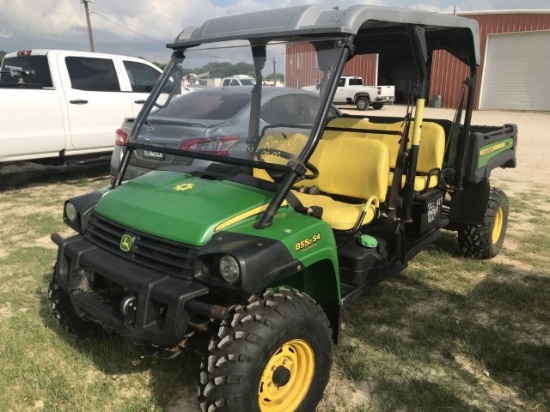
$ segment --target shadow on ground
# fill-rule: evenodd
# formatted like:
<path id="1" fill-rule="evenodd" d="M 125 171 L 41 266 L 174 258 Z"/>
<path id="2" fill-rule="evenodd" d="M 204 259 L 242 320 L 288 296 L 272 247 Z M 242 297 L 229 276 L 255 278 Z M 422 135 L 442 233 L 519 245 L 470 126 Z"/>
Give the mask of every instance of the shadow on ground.
<path id="1" fill-rule="evenodd" d="M 59 183 L 86 178 L 92 178 L 105 177 L 109 175 L 109 163 L 106 161 L 98 163 L 83 165 L 57 166 L 43 166 L 31 163 L 27 163 L 5 166 L 0 166 L 0 191 L 10 189 L 20 189 L 45 183 Z"/>

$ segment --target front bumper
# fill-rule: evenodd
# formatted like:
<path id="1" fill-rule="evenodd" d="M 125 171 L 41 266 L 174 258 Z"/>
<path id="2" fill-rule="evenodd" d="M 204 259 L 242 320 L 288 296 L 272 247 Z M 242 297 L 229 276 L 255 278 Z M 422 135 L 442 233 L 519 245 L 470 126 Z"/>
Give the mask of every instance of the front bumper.
<path id="1" fill-rule="evenodd" d="M 166 347 L 175 346 L 182 340 L 187 330 L 190 315 L 186 308 L 195 298 L 209 293 L 207 288 L 193 281 L 166 275 L 122 259 L 102 249 L 79 234 L 67 239 L 57 238 L 58 250 L 57 263 L 55 267 L 56 274 L 60 287 L 67 292 L 77 313 L 84 318 L 98 323 L 118 333 L 133 343 L 146 343 Z"/>

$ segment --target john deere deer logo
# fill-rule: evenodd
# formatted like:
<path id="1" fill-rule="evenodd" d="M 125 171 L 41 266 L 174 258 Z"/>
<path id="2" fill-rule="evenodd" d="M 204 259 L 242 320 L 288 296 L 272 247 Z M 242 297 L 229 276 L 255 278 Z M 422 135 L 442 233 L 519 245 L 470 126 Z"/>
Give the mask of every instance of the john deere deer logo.
<path id="1" fill-rule="evenodd" d="M 135 238 L 128 234 L 124 234 L 121 238 L 119 245 L 120 249 L 124 252 L 128 252 L 131 250 L 135 240 Z"/>

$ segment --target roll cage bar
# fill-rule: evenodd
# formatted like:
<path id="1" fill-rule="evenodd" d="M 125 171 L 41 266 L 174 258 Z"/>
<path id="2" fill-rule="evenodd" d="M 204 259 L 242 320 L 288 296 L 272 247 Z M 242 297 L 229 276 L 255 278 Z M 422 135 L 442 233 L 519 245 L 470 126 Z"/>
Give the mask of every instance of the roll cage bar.
<path id="1" fill-rule="evenodd" d="M 417 99 L 413 136 L 406 173 L 407 178 L 403 192 L 403 220 L 409 220 L 411 215 L 414 180 L 417 160 L 424 103 L 427 97 L 428 74 L 433 52 L 437 50 L 446 50 L 470 67 L 470 76 L 465 83 L 468 87 L 467 103 L 461 140 L 459 139 L 453 166 L 456 174 L 455 187 L 460 190 L 462 185 L 474 97 L 475 84 L 479 59 L 479 30 L 477 21 L 461 17 L 413 10 L 362 5 L 353 6 L 342 10 L 321 5 L 293 7 L 218 18 L 206 21 L 201 27 L 191 27 L 184 29 L 168 47 L 174 50 L 172 59 L 154 88 L 141 113 L 149 113 L 167 77 L 179 60 L 183 59 L 186 49 L 209 43 L 233 40 L 246 40 L 250 42 L 257 79 L 261 77 L 261 73 L 266 61 L 266 45 L 273 41 L 310 41 L 314 42 L 331 37 L 339 43 L 338 54 L 319 59 L 319 67 L 324 75 L 320 86 L 321 106 L 312 128 L 312 134 L 297 161 L 285 166 L 288 173 L 264 213 L 256 224 L 257 229 L 268 227 L 295 182 L 304 172 L 304 165 L 313 152 L 320 138 L 340 76 L 347 61 L 356 55 L 375 53 L 397 60 L 412 61 L 415 72 L 409 78 L 418 77 L 418 86 L 415 94 Z M 259 119 L 262 82 L 258 81 L 253 89 L 247 143 L 251 146 L 259 134 Z M 129 162 L 131 153 L 140 144 L 130 142 L 112 187 L 120 184 Z M 145 119 L 139 116 L 133 127 L 131 135 L 137 135 Z M 197 156 L 209 160 L 207 155 Z"/>

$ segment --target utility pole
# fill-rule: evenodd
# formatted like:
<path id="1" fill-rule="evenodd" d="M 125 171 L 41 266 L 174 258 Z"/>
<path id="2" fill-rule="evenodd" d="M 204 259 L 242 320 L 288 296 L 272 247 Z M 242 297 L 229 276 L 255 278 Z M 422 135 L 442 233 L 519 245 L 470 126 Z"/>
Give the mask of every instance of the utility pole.
<path id="1" fill-rule="evenodd" d="M 90 18 L 88 4 L 91 0 L 81 0 L 84 5 L 87 22 L 88 32 L 90 47 L 91 52 L 95 52 L 94 42 L 93 37 Z"/>

